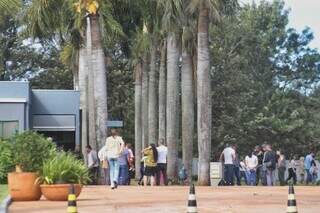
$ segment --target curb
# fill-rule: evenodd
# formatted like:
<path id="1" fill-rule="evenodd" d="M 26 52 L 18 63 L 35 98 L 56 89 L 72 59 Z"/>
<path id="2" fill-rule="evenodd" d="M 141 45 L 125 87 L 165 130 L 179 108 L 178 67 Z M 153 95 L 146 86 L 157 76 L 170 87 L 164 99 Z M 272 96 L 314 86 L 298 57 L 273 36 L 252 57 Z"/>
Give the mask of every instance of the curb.
<path id="1" fill-rule="evenodd" d="M 8 213 L 8 210 L 9 206 L 12 202 L 12 200 L 10 196 L 8 195 L 2 202 L 0 206 L 0 213 Z"/>

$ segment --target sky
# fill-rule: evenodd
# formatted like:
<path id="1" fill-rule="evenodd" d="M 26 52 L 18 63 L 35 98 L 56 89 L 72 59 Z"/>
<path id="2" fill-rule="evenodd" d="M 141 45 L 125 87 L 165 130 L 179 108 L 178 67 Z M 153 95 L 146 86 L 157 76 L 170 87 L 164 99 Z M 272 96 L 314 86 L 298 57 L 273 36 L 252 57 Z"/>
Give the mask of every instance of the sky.
<path id="1" fill-rule="evenodd" d="M 301 32 L 306 26 L 310 27 L 312 32 L 314 33 L 314 39 L 310 44 L 311 47 L 316 48 L 320 51 L 320 0 L 284 0 L 286 8 L 290 8 L 291 11 L 289 15 L 289 26 L 287 27 L 292 27 Z M 239 0 L 240 2 L 245 3 L 250 3 L 254 1 L 252 0 Z M 262 0 L 253 0 L 256 2 L 260 2 Z M 271 2 L 274 0 L 267 0 Z"/>

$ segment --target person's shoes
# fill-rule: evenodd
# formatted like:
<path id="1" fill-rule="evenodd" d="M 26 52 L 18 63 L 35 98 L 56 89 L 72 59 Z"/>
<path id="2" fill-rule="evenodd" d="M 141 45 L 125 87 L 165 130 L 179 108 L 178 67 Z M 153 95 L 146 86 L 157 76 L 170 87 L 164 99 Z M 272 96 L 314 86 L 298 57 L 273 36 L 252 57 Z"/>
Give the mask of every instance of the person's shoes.
<path id="1" fill-rule="evenodd" d="M 113 186 L 110 188 L 113 190 L 116 188 Z"/>
<path id="2" fill-rule="evenodd" d="M 117 188 L 118 186 L 118 184 L 115 180 L 114 182 L 114 188 Z"/>

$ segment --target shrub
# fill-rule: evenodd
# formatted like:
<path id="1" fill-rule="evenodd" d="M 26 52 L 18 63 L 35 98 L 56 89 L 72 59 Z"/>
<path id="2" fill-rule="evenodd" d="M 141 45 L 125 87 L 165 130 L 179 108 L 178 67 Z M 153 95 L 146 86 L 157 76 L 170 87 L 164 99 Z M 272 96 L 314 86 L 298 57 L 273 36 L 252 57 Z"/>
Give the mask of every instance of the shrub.
<path id="1" fill-rule="evenodd" d="M 90 181 L 88 169 L 87 168 L 83 161 L 77 159 L 72 153 L 60 151 L 55 157 L 44 162 L 40 175 L 39 182 L 43 184 L 67 184 L 65 183 L 85 184 Z"/>
<path id="2" fill-rule="evenodd" d="M 0 184 L 3 184 L 7 182 L 7 173 L 13 169 L 14 168 L 14 164 L 12 160 L 12 157 L 11 146 L 9 142 L 0 139 Z"/>
<path id="3" fill-rule="evenodd" d="M 17 134 L 10 138 L 9 141 L 11 149 L 11 155 L 13 164 L 21 167 L 24 172 L 36 172 L 41 170 L 44 161 L 51 158 L 55 155 L 56 151 L 56 146 L 52 141 L 45 138 L 43 136 L 32 131 L 27 131 L 20 134 Z"/>

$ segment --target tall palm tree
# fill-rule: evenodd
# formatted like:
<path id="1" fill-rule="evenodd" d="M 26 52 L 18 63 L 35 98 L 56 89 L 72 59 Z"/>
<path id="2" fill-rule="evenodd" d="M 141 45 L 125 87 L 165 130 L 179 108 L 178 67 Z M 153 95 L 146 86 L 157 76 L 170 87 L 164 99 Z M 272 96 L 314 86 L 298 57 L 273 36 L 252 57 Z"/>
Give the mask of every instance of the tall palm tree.
<path id="1" fill-rule="evenodd" d="M 159 105 L 158 112 L 158 116 L 159 122 L 158 126 L 159 130 L 158 135 L 159 139 L 166 139 L 166 43 L 165 39 L 164 39 L 160 48 L 161 48 L 160 59 L 159 75 L 159 79 L 158 104 Z"/>
<path id="2" fill-rule="evenodd" d="M 211 139 L 212 113 L 211 82 L 210 65 L 209 42 L 209 28 L 210 18 L 216 22 L 220 20 L 220 17 L 222 13 L 229 14 L 237 5 L 237 0 L 191 0 L 189 7 L 191 12 L 196 12 L 198 17 L 197 34 L 197 76 L 197 122 L 198 144 L 199 157 L 198 170 L 198 183 L 201 185 L 208 185 L 210 181 L 209 169 L 211 154 Z"/>
<path id="3" fill-rule="evenodd" d="M 210 82 L 211 84 L 210 66 L 209 43 L 209 37 L 208 33 L 209 27 L 209 14 L 210 10 L 208 4 L 209 1 L 200 0 L 199 3 L 198 28 L 198 35 L 197 37 L 198 45 L 197 53 L 198 51 L 197 72 L 197 109 L 198 149 L 199 153 L 198 176 L 198 183 L 201 185 L 208 185 L 210 180 L 209 168 L 211 155 L 211 140 L 212 112 L 211 93 L 211 89 Z"/>
<path id="4" fill-rule="evenodd" d="M 157 65 L 156 67 L 157 59 L 157 42 L 155 37 L 151 40 L 153 40 L 150 50 L 150 66 L 149 75 L 148 96 L 148 127 L 149 131 L 148 132 L 148 138 L 149 144 L 152 143 L 157 143 L 157 92 L 156 94 L 157 86 L 157 80 L 156 76 L 157 72 Z"/>
<path id="5" fill-rule="evenodd" d="M 79 81 L 80 101 L 81 115 L 81 134 L 82 150 L 83 156 L 87 156 L 85 154 L 85 148 L 84 146 L 88 145 L 88 133 L 87 129 L 88 125 L 88 107 L 87 103 L 88 95 L 88 76 L 86 59 L 87 55 L 86 48 L 83 44 L 79 50 L 79 67 L 78 71 Z"/>
<path id="6" fill-rule="evenodd" d="M 166 116 L 166 138 L 168 149 L 168 164 L 167 171 L 169 179 L 175 180 L 177 179 L 178 163 L 178 153 L 179 131 L 179 90 L 180 86 L 179 69 L 180 47 L 180 27 L 179 18 L 181 11 L 181 0 L 159 0 L 159 5 L 164 12 L 163 13 L 162 25 L 165 31 L 167 36 L 166 40 L 167 44 L 167 85 Z"/>
<path id="7" fill-rule="evenodd" d="M 157 60 L 158 56 L 159 42 L 161 34 L 160 31 L 161 17 L 160 12 L 157 8 L 157 1 L 147 1 L 147 10 L 145 19 L 148 30 L 149 39 L 150 45 L 150 60 L 149 83 L 149 97 L 148 118 L 149 122 L 148 125 L 149 131 L 148 133 L 149 143 L 157 143 L 158 139 L 158 116 L 157 109 L 158 111 L 157 104 L 157 75 L 158 71 Z"/>
<path id="8" fill-rule="evenodd" d="M 137 153 L 135 159 L 136 178 L 140 178 L 141 155 L 140 154 L 142 150 L 142 112 L 141 108 L 142 88 L 141 86 L 142 66 L 140 59 L 135 66 L 134 74 L 135 76 L 135 153 Z"/>
<path id="9" fill-rule="evenodd" d="M 145 148 L 147 147 L 149 143 L 148 138 L 149 133 L 148 107 L 149 107 L 148 100 L 148 87 L 149 83 L 148 80 L 149 60 L 147 53 L 145 53 L 143 54 L 142 63 L 142 114 L 142 147 Z"/>
<path id="10" fill-rule="evenodd" d="M 182 42 L 182 56 L 181 79 L 181 90 L 182 112 L 182 156 L 183 164 L 185 168 L 188 175 L 188 179 L 191 180 L 192 178 L 192 172 L 193 150 L 194 127 L 195 123 L 195 112 L 194 93 L 195 89 L 194 80 L 194 73 L 193 58 L 196 51 L 196 43 L 194 39 L 196 35 L 196 21 L 195 17 L 190 14 L 187 10 L 187 3 L 183 7 L 183 13 L 181 16 L 181 21 L 183 25 Z"/>
<path id="11" fill-rule="evenodd" d="M 131 61 L 134 68 L 135 86 L 135 154 L 136 152 L 135 160 L 136 178 L 140 178 L 141 155 L 140 155 L 143 145 L 144 147 L 143 140 L 143 135 L 144 131 L 143 124 L 146 120 L 144 117 L 142 105 L 147 106 L 147 102 L 143 102 L 144 100 L 142 94 L 147 91 L 147 88 L 142 89 L 143 65 L 143 56 L 144 56 L 149 44 L 145 34 L 142 30 L 138 29 L 135 35 L 131 49 L 132 54 Z M 146 83 L 148 82 L 143 82 Z"/>
<path id="12" fill-rule="evenodd" d="M 85 42 L 86 48 L 86 69 L 88 77 L 87 87 L 88 87 L 87 103 L 86 104 L 88 108 L 88 124 L 87 122 L 88 128 L 88 137 L 90 146 L 94 149 L 97 150 L 98 146 L 96 142 L 96 112 L 95 108 L 94 85 L 94 72 L 92 72 L 91 53 L 92 47 L 91 28 L 90 19 L 88 16 L 86 19 L 86 44 Z"/>

